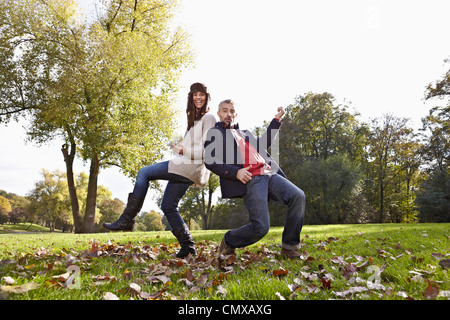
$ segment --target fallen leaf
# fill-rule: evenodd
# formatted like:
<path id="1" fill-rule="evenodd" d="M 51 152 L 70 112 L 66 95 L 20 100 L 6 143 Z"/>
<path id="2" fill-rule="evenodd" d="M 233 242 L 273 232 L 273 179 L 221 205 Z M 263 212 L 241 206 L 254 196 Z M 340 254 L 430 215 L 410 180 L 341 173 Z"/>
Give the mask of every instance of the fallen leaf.
<path id="1" fill-rule="evenodd" d="M 431 256 L 437 259 L 438 260 L 442 259 L 445 255 L 444 254 L 433 252 L 435 253 L 430 254 L 433 255 Z"/>
<path id="2" fill-rule="evenodd" d="M 443 268 L 450 268 L 450 259 L 446 259 L 439 261 L 439 265 Z"/>
<path id="3" fill-rule="evenodd" d="M 431 283 L 429 279 L 427 279 L 428 283 L 428 286 L 423 293 L 424 296 L 428 299 L 436 299 L 439 293 L 439 288 L 436 283 Z"/>
<path id="4" fill-rule="evenodd" d="M 233 264 L 236 260 L 236 255 L 230 255 L 226 260 L 227 265 L 229 265 Z"/>
<path id="5" fill-rule="evenodd" d="M 367 287 L 370 289 L 376 290 L 380 290 L 385 291 L 386 289 L 382 284 L 374 282 L 368 281 L 367 282 Z"/>
<path id="6" fill-rule="evenodd" d="M 92 246 L 90 250 L 89 251 L 88 256 L 91 257 L 98 257 L 100 255 L 98 249 L 98 244 L 95 240 L 93 241 L 92 242 Z"/>
<path id="7" fill-rule="evenodd" d="M 274 270 L 273 272 L 273 276 L 275 276 L 279 277 L 287 275 L 289 272 L 289 270 L 286 270 L 283 269 L 279 270 Z"/>
<path id="8" fill-rule="evenodd" d="M 190 281 L 194 281 L 195 279 L 194 275 L 193 274 L 192 270 L 188 269 L 183 274 L 186 279 Z"/>
<path id="9" fill-rule="evenodd" d="M 138 284 L 134 283 L 130 283 L 128 289 L 127 287 L 127 292 L 128 292 L 133 295 L 139 295 L 141 292 L 141 288 Z"/>
<path id="10" fill-rule="evenodd" d="M 340 297 L 344 297 L 348 295 L 354 295 L 352 294 L 363 292 L 368 290 L 367 288 L 358 286 L 359 287 L 352 287 L 346 290 L 338 292 L 335 292 L 333 293 Z"/>
<path id="11" fill-rule="evenodd" d="M 307 288 L 308 292 L 311 293 L 315 293 L 319 292 L 319 289 L 316 284 L 312 283 L 308 285 Z"/>
<path id="12" fill-rule="evenodd" d="M 99 275 L 95 276 L 92 276 L 93 280 L 97 282 L 100 281 L 107 281 L 116 282 L 117 280 L 118 279 L 114 276 L 110 276 L 106 272 L 104 276 Z"/>
<path id="13" fill-rule="evenodd" d="M 329 290 L 327 289 L 331 289 L 331 279 L 327 281 L 324 276 L 322 279 L 321 277 L 322 286 L 323 288 Z"/>
<path id="14" fill-rule="evenodd" d="M 114 294 L 110 292 L 106 292 L 103 297 L 104 297 L 105 300 L 119 300 L 119 298 Z"/>
<path id="15" fill-rule="evenodd" d="M 422 263 L 424 260 L 424 258 L 419 258 L 415 256 L 412 256 L 411 259 L 413 262 Z"/>
<path id="16" fill-rule="evenodd" d="M 346 265 L 342 273 L 342 277 L 346 279 L 347 280 L 349 280 L 353 273 L 357 270 L 357 266 L 353 263 L 350 263 Z"/>
<path id="17" fill-rule="evenodd" d="M 132 272 L 126 269 L 124 273 L 123 274 L 123 278 L 126 280 L 131 280 L 132 276 Z"/>
<path id="18" fill-rule="evenodd" d="M 157 279 L 164 284 L 165 284 L 170 281 L 171 281 L 170 278 L 164 275 L 158 275 L 160 276 L 155 276 L 156 280 Z"/>
<path id="19" fill-rule="evenodd" d="M 221 285 L 219 285 L 216 290 L 216 293 L 225 295 L 227 294 L 227 290 Z"/>
<path id="20" fill-rule="evenodd" d="M 52 276 L 53 279 L 56 279 L 61 282 L 65 282 L 69 277 L 71 274 L 70 272 L 66 272 L 66 273 L 58 275 Z"/>
<path id="21" fill-rule="evenodd" d="M 7 285 L 13 285 L 15 282 L 16 281 L 12 278 L 8 276 L 4 276 L 6 277 L 2 277 L 1 281 L 2 279 L 2 283 L 3 282 Z"/>
<path id="22" fill-rule="evenodd" d="M 318 277 L 317 274 L 304 272 L 300 271 L 302 272 L 300 272 L 303 277 L 307 280 L 313 282 L 311 281 L 315 281 Z"/>
<path id="23" fill-rule="evenodd" d="M 139 295 L 139 297 L 145 300 L 154 300 L 158 298 L 161 294 L 161 292 L 157 292 L 152 294 L 145 292 L 141 292 Z"/>
<path id="24" fill-rule="evenodd" d="M 288 288 L 289 288 L 291 293 L 295 292 L 296 291 L 302 291 L 301 284 L 288 284 Z"/>
<path id="25" fill-rule="evenodd" d="M 201 287 L 205 285 L 206 281 L 208 280 L 209 274 L 210 273 L 205 272 L 203 273 L 197 278 L 196 282 L 197 286 Z"/>
<path id="26" fill-rule="evenodd" d="M 281 300 L 287 300 L 278 292 L 276 292 L 275 295 Z"/>
<path id="27" fill-rule="evenodd" d="M 438 297 L 441 297 L 450 298 L 450 291 L 440 291 Z"/>
<path id="28" fill-rule="evenodd" d="M 180 280 L 179 278 L 177 282 L 183 282 L 185 285 L 189 287 L 193 287 L 194 285 L 194 283 L 189 280 L 185 278 L 181 278 Z"/>

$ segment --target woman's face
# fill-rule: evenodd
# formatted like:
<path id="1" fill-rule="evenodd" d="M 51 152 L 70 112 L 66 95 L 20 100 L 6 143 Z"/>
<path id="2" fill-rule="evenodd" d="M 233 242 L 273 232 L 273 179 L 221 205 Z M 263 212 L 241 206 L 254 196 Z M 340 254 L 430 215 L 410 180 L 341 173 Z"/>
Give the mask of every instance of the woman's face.
<path id="1" fill-rule="evenodd" d="M 193 102 L 197 110 L 199 110 L 205 105 L 206 101 L 206 94 L 202 92 L 195 92 L 193 95 Z"/>

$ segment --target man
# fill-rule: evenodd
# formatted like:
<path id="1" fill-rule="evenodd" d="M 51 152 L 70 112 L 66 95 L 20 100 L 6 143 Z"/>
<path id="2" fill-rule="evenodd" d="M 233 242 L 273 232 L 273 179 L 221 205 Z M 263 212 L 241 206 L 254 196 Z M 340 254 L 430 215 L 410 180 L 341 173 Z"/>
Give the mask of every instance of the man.
<path id="1" fill-rule="evenodd" d="M 220 177 L 221 192 L 223 198 L 244 197 L 244 203 L 249 213 L 250 223 L 239 228 L 226 232 L 218 249 L 225 255 L 234 254 L 234 249 L 244 247 L 253 244 L 262 238 L 268 233 L 270 226 L 270 219 L 268 207 L 268 199 L 276 200 L 287 205 L 284 231 L 282 237 L 282 255 L 290 259 L 299 258 L 300 236 L 303 221 L 305 205 L 305 196 L 303 191 L 286 179 L 285 175 L 276 162 L 267 152 L 276 136 L 281 125 L 280 121 L 285 112 L 282 107 L 278 108 L 277 113 L 264 134 L 256 139 L 250 131 L 240 131 L 238 125 L 233 123 L 237 115 L 235 105 L 232 100 L 224 100 L 219 105 L 218 115 L 220 120 L 213 128 L 209 129 L 205 145 L 205 164 L 208 169 Z"/>

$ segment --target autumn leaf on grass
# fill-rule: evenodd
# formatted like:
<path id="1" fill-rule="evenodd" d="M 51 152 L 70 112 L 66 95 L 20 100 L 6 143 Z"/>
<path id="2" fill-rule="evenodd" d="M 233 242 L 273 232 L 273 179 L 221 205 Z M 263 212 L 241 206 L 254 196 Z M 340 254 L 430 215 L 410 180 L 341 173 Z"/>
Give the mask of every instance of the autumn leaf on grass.
<path id="1" fill-rule="evenodd" d="M 443 268 L 450 268 L 450 259 L 446 259 L 439 261 L 439 265 Z"/>
<path id="2" fill-rule="evenodd" d="M 314 273 L 309 273 L 301 271 L 300 270 L 300 274 L 307 280 L 311 282 L 315 281 L 318 277 L 318 275 Z"/>
<path id="3" fill-rule="evenodd" d="M 439 289 L 438 285 L 434 282 L 435 283 L 431 283 L 429 279 L 427 279 L 428 283 L 428 286 L 423 293 L 426 298 L 429 299 L 436 299 L 439 293 Z"/>
<path id="4" fill-rule="evenodd" d="M 445 255 L 440 253 L 433 252 L 431 255 L 433 257 L 437 259 L 438 260 L 442 259 Z"/>
<path id="5" fill-rule="evenodd" d="M 132 272 L 127 269 L 126 269 L 123 274 L 123 278 L 126 280 L 131 280 L 132 276 Z"/>
<path id="6" fill-rule="evenodd" d="M 326 280 L 324 276 L 322 279 L 321 277 L 322 286 L 323 288 L 329 290 L 327 289 L 331 289 L 331 278 L 330 280 Z"/>
<path id="7" fill-rule="evenodd" d="M 139 296 L 141 299 L 148 300 L 154 300 L 158 298 L 162 294 L 159 290 L 158 292 L 150 294 L 151 293 L 144 292 L 140 292 Z"/>
<path id="8" fill-rule="evenodd" d="M 158 275 L 156 276 L 148 276 L 147 279 L 148 282 L 153 283 L 162 282 L 164 284 L 168 283 L 170 280 L 170 278 L 164 275 Z"/>
<path id="9" fill-rule="evenodd" d="M 280 277 L 287 275 L 289 272 L 289 270 L 286 270 L 282 269 L 280 270 L 274 270 L 273 272 L 273 276 Z"/>
<path id="10" fill-rule="evenodd" d="M 126 290 L 129 294 L 134 295 L 139 295 L 141 292 L 141 286 L 135 283 L 130 283 L 127 289 Z"/>
<path id="11" fill-rule="evenodd" d="M 203 273 L 197 278 L 196 282 L 197 286 L 202 287 L 204 286 L 208 279 L 209 275 L 209 273 L 205 272 Z"/>
<path id="12" fill-rule="evenodd" d="M 8 276 L 3 277 L 1 278 L 2 282 L 3 282 L 7 285 L 13 285 L 15 282 L 16 281 L 12 278 Z"/>
<path id="13" fill-rule="evenodd" d="M 216 294 L 221 294 L 225 296 L 227 294 L 227 290 L 221 285 L 219 285 L 216 290 Z"/>
<path id="14" fill-rule="evenodd" d="M 283 297 L 285 296 L 283 296 L 278 292 L 276 292 L 275 295 L 281 300 L 287 300 Z"/>
<path id="15" fill-rule="evenodd" d="M 352 287 L 346 290 L 338 292 L 333 292 L 336 296 L 341 297 L 345 297 L 349 295 L 354 295 L 354 294 L 363 292 L 368 290 L 367 288 L 358 286 L 359 287 Z"/>
<path id="16" fill-rule="evenodd" d="M 110 292 L 106 292 L 103 297 L 104 297 L 105 300 L 119 300 L 119 298 L 114 294 Z"/>
<path id="17" fill-rule="evenodd" d="M 352 263 L 350 263 L 346 265 L 342 273 L 342 277 L 347 280 L 349 280 L 353 274 L 355 271 L 356 273 L 357 268 L 356 264 Z"/>
<path id="18" fill-rule="evenodd" d="M 183 272 L 183 274 L 187 280 L 192 281 L 194 281 L 195 278 L 192 271 L 189 269 L 188 268 L 184 274 Z"/>
<path id="19" fill-rule="evenodd" d="M 108 282 L 108 281 L 112 282 L 116 282 L 117 280 L 118 279 L 114 276 L 110 276 L 106 271 L 104 276 L 99 275 L 95 276 L 92 276 L 92 278 L 95 282 L 97 284 L 104 282 Z"/>
<path id="20" fill-rule="evenodd" d="M 230 255 L 226 260 L 227 265 L 229 265 L 233 264 L 236 260 L 236 255 Z"/>
<path id="21" fill-rule="evenodd" d="M 53 281 L 56 281 L 60 283 L 62 283 L 66 282 L 68 278 L 69 278 L 71 274 L 70 272 L 66 272 L 66 273 L 58 275 L 52 276 L 51 278 L 56 280 Z"/>
<path id="22" fill-rule="evenodd" d="M 90 250 L 89 251 L 88 256 L 91 257 L 97 257 L 99 256 L 98 245 L 97 241 L 93 240 L 92 242 L 92 246 Z"/>

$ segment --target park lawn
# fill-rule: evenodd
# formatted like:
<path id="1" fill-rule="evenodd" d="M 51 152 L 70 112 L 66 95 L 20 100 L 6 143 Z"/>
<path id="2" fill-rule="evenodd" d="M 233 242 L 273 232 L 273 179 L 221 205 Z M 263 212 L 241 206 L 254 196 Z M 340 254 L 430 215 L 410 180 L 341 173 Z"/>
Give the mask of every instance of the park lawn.
<path id="1" fill-rule="evenodd" d="M 429 299 L 450 300 L 450 224 L 369 224 L 364 225 L 338 225 L 304 226 L 301 237 L 301 259 L 294 261 L 283 259 L 279 254 L 283 228 L 275 227 L 259 242 L 246 248 L 238 249 L 236 256 L 220 256 L 215 250 L 226 230 L 192 231 L 197 247 L 197 256 L 181 260 L 171 256 L 180 248 L 170 232 L 142 232 L 87 234 L 0 234 L 0 257 L 1 299 L 31 300 L 90 300 L 116 298 L 125 300 L 134 299 L 159 299 L 278 300 L 326 300 L 330 299 L 361 300 L 425 300 Z M 76 281 L 67 278 L 71 275 Z"/>
<path id="2" fill-rule="evenodd" d="M 44 227 L 36 224 L 24 223 L 19 223 L 15 224 L 8 224 L 0 225 L 0 234 L 4 233 L 25 232 L 48 232 L 51 230 L 47 227 Z M 57 232 L 61 232 L 58 229 Z"/>

